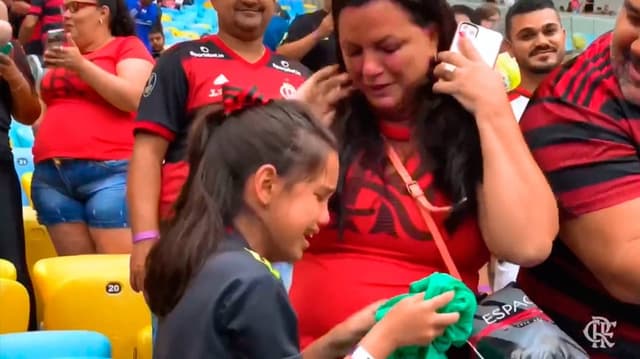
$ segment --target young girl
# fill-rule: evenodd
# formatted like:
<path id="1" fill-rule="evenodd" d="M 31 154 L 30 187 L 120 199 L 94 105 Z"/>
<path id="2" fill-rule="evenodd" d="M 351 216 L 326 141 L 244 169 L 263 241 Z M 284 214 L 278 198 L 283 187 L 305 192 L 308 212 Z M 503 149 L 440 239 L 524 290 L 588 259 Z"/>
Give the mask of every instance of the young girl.
<path id="1" fill-rule="evenodd" d="M 294 261 L 300 259 L 310 240 L 329 219 L 327 203 L 335 189 L 338 177 L 337 145 L 332 135 L 303 108 L 294 102 L 278 101 L 243 108 L 239 100 L 228 100 L 226 106 L 240 108 L 233 111 L 200 113 L 192 131 L 189 154 L 190 173 L 176 206 L 176 214 L 149 255 L 145 285 L 151 310 L 161 318 L 153 358 L 245 358 L 268 359 L 297 358 L 335 358 L 347 354 L 359 342 L 353 358 L 386 358 L 396 347 L 428 343 L 448 326 L 458 321 L 458 313 L 439 314 L 435 311 L 452 299 L 452 293 L 447 293 L 428 301 L 419 296 L 406 299 L 395 307 L 384 319 L 374 326 L 373 312 L 381 303 L 374 303 L 339 325 L 300 354 L 296 318 L 277 272 L 272 269 L 269 261 Z M 317 304 L 331 310 L 332 303 L 325 303 L 319 298 Z"/>

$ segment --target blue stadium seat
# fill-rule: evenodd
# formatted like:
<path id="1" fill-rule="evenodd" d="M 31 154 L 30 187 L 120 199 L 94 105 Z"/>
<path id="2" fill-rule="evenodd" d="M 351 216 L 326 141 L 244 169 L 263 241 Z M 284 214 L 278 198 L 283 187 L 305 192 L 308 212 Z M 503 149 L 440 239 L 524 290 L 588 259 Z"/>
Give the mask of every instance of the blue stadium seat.
<path id="1" fill-rule="evenodd" d="M 6 334 L 0 335 L 0 359 L 59 359 L 63 358 L 74 359 L 111 359 L 111 346 L 107 337 L 97 332 L 85 331 L 73 331 L 41 331 Z"/>
<path id="2" fill-rule="evenodd" d="M 28 147 L 32 147 L 34 142 L 34 137 L 33 132 L 31 126 L 24 125 L 12 119 L 10 126 L 9 134 L 11 141 L 13 147 L 22 147 L 26 148 Z"/>
<path id="3" fill-rule="evenodd" d="M 26 173 L 33 172 L 34 166 L 32 151 L 31 147 L 13 147 L 12 150 L 14 158 L 14 166 L 19 179 Z M 23 190 L 22 197 L 22 202 L 23 206 L 29 206 L 29 200 L 27 196 Z"/>

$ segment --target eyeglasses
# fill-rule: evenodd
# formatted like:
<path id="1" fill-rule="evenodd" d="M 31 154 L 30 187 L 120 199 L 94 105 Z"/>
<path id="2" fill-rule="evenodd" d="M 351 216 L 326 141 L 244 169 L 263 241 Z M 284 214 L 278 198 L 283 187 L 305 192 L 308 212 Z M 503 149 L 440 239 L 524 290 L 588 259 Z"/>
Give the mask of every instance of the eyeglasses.
<path id="1" fill-rule="evenodd" d="M 76 13 L 83 8 L 88 7 L 97 7 L 98 5 L 99 4 L 93 2 L 75 1 L 69 1 L 71 2 L 63 3 L 62 8 L 63 12 L 69 10 L 71 14 Z"/>

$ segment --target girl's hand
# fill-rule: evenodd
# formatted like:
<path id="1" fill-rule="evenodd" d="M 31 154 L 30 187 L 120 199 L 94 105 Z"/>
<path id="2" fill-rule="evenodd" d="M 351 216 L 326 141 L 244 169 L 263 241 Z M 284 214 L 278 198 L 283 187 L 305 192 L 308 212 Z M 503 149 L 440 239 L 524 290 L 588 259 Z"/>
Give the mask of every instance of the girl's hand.
<path id="1" fill-rule="evenodd" d="M 428 345 L 432 341 L 443 333 L 448 326 L 456 323 L 459 319 L 459 313 L 438 313 L 439 309 L 447 305 L 454 298 L 454 292 L 450 291 L 427 300 L 424 299 L 424 293 L 419 293 L 404 299 L 397 303 L 371 331 L 378 330 L 382 331 L 386 334 L 380 336 L 381 340 L 389 340 L 394 349 L 406 346 L 417 345 Z"/>

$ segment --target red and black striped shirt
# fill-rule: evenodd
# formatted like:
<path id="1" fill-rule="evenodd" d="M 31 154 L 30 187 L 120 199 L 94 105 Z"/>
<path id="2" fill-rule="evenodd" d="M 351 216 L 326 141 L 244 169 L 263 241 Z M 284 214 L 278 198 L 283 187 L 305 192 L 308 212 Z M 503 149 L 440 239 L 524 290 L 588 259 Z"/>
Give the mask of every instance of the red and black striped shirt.
<path id="1" fill-rule="evenodd" d="M 28 14 L 38 17 L 38 33 L 39 37 L 34 34 L 34 39 L 31 41 L 40 41 L 40 48 L 43 49 L 46 45 L 46 35 L 49 30 L 60 29 L 63 25 L 63 16 L 62 9 L 64 2 L 63 0 L 30 0 L 31 6 Z M 42 51 L 38 54 L 42 55 Z M 33 46 L 39 46 L 34 44 Z"/>
<path id="2" fill-rule="evenodd" d="M 561 221 L 610 207 L 640 197 L 640 109 L 623 98 L 610 61 L 611 34 L 605 34 L 594 42 L 585 52 L 568 64 L 554 71 L 538 88 L 520 123 L 527 142 L 536 160 L 546 175 L 555 193 L 561 213 Z M 623 303 L 612 297 L 578 258 L 558 239 L 548 260 L 533 269 L 522 269 L 518 281 L 527 294 L 565 331 L 586 349 L 592 358 L 640 358 L 640 306 Z"/>

